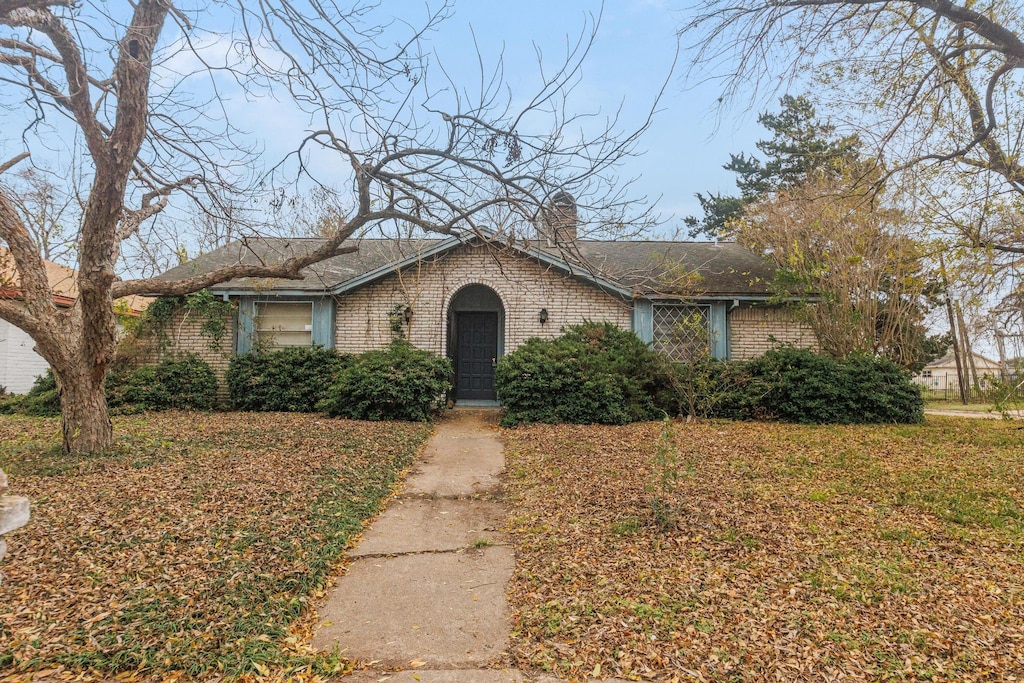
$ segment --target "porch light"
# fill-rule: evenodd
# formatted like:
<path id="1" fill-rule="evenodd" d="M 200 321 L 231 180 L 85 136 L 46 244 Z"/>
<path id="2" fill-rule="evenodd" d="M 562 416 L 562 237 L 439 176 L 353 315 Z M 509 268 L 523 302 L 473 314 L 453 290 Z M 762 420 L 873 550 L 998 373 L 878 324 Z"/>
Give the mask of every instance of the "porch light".
<path id="1" fill-rule="evenodd" d="M 406 325 L 410 324 L 412 316 L 412 310 L 410 306 L 405 306 L 403 310 L 403 318 Z"/>
<path id="2" fill-rule="evenodd" d="M 547 322 L 549 318 L 549 314 L 547 308 L 541 308 L 539 315 L 539 321 L 542 326 Z"/>

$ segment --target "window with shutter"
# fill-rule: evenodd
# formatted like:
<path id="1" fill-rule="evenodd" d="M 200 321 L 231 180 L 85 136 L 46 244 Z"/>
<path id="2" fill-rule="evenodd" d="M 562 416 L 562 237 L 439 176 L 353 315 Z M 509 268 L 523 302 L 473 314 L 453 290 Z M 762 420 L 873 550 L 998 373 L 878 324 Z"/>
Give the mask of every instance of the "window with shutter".
<path id="1" fill-rule="evenodd" d="M 312 346 L 313 312 L 313 302 L 256 302 L 255 315 L 255 331 L 258 344 L 264 348 L 277 348 L 303 346 Z"/>

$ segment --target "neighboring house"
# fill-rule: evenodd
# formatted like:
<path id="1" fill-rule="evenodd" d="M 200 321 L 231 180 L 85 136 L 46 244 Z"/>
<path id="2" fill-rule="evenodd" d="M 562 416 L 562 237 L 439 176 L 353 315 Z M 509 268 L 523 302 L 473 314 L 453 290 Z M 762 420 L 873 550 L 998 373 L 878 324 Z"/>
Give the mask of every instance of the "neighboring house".
<path id="1" fill-rule="evenodd" d="M 25 393 L 32 387 L 36 377 L 46 373 L 49 366 L 45 360 L 34 351 L 35 343 L 27 333 L 6 320 L 0 319 L 0 385 L 9 393 Z M 78 295 L 76 271 L 68 267 L 44 260 L 44 265 L 54 302 L 59 307 L 66 308 L 73 305 Z M 20 296 L 20 283 L 9 252 L 6 248 L 0 247 L 0 298 L 18 300 Z M 127 297 L 126 315 L 138 315 L 151 300 L 142 297 Z"/>
<path id="2" fill-rule="evenodd" d="M 927 364 L 913 380 L 929 390 L 938 391 L 944 391 L 948 388 L 954 388 L 958 387 L 956 359 L 952 351 Z M 1002 373 L 998 362 L 987 358 L 979 354 L 973 353 L 974 363 L 981 388 L 986 388 L 992 379 L 999 378 Z M 969 362 L 967 358 L 961 358 L 966 367 Z"/>
<path id="3" fill-rule="evenodd" d="M 199 335 L 200 320 L 176 320 L 173 347 L 201 354 L 220 373 L 225 369 L 231 353 L 245 353 L 257 348 L 320 345 L 354 353 L 382 347 L 400 335 L 416 346 L 454 359 L 456 400 L 495 400 L 494 369 L 498 359 L 531 337 L 553 338 L 566 326 L 589 321 L 607 321 L 636 332 L 640 338 L 674 358 L 687 359 L 699 345 L 719 359 L 747 359 L 761 354 L 776 344 L 816 345 L 811 328 L 795 322 L 787 309 L 769 304 L 772 272 L 763 259 L 735 244 L 640 241 L 576 241 L 574 229 L 561 229 L 550 240 L 506 241 L 494 233 L 416 240 L 369 239 L 353 240 L 358 250 L 307 268 L 303 280 L 237 279 L 209 288 L 217 295 L 237 304 L 230 352 L 216 353 Z M 249 239 L 228 245 L 165 273 L 162 278 L 185 277 L 231 264 L 268 262 L 317 248 L 320 239 Z"/>

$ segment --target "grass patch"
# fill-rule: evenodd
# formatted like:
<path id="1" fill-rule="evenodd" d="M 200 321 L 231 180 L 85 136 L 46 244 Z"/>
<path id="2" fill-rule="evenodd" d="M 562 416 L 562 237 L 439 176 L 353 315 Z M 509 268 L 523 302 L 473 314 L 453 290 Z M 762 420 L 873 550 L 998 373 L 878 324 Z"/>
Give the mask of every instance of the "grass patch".
<path id="1" fill-rule="evenodd" d="M 312 652 L 306 644 L 312 624 L 311 602 L 324 588 L 352 536 L 378 510 L 429 431 L 420 425 L 346 422 L 308 415 L 163 413 L 115 419 L 117 445 L 104 455 L 70 458 L 59 454 L 57 421 L 0 417 L 0 465 L 9 473 L 14 491 L 33 500 L 33 518 L 28 527 L 10 535 L 0 602 L 0 668 L 18 672 L 48 669 L 90 670 L 106 677 L 128 672 L 154 677 L 181 675 L 192 677 L 325 673 L 346 666 L 341 660 Z"/>
<path id="2" fill-rule="evenodd" d="M 514 517 L 545 522 L 543 533 L 516 527 L 512 534 L 518 565 L 510 594 L 519 634 L 513 643 L 511 666 L 552 670 L 580 679 L 599 667 L 603 676 L 667 680 L 682 670 L 702 680 L 977 679 L 979 671 L 1024 673 L 1024 654 L 1019 639 L 1024 623 L 1024 430 L 1016 422 L 948 418 L 910 426 L 811 426 L 717 422 L 675 425 L 674 447 L 692 469 L 664 499 L 677 515 L 673 529 L 638 523 L 649 517 L 649 482 L 657 473 L 651 459 L 663 429 L 656 423 L 611 427 L 559 425 L 505 430 L 507 464 L 521 474 L 508 484 Z M 551 477 L 553 468 L 572 475 Z"/>
<path id="3" fill-rule="evenodd" d="M 997 412 L 993 403 L 973 403 L 963 404 L 958 401 L 944 400 L 925 400 L 925 409 L 945 410 L 969 412 Z"/>

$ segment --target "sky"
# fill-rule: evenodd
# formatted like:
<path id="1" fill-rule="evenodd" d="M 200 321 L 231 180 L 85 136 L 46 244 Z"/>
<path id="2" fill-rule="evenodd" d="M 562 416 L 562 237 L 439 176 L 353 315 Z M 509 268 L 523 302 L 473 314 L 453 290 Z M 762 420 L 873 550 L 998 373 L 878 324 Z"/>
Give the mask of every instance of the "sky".
<path id="1" fill-rule="evenodd" d="M 630 191 L 634 198 L 645 196 L 663 220 L 655 235 L 671 235 L 686 215 L 701 215 L 695 192 L 735 192 L 734 176 L 722 168 L 730 152 L 755 152 L 754 142 L 767 134 L 756 122 L 758 111 L 774 107 L 772 102 L 720 112 L 715 107 L 720 92 L 714 83 L 699 85 L 686 81 L 683 53 L 672 71 L 677 52 L 677 31 L 687 18 L 686 1 L 671 3 L 658 0 L 609 0 L 603 5 L 597 0 L 520 0 L 508 4 L 479 0 L 452 0 L 453 14 L 424 42 L 435 74 L 439 65 L 455 82 L 471 88 L 480 81 L 480 61 L 488 72 L 501 60 L 505 78 L 514 96 L 534 94 L 540 82 L 537 53 L 548 71 L 565 56 L 567 41 L 573 42 L 599 18 L 597 36 L 570 101 L 574 111 L 610 115 L 622 106 L 622 128 L 631 130 L 642 124 L 663 89 L 653 122 L 638 143 L 639 158 L 629 159 L 620 172 L 622 179 L 635 179 Z M 251 103 L 245 103 L 251 114 L 246 128 L 267 141 L 269 158 L 287 151 L 288 142 L 279 132 L 302 121 L 290 121 L 288 105 L 263 103 L 254 109 Z M 436 0 L 384 0 L 373 16 L 421 26 L 429 7 L 437 7 Z"/>
<path id="2" fill-rule="evenodd" d="M 639 122 L 665 86 L 652 126 L 639 141 L 640 158 L 629 160 L 622 177 L 637 178 L 635 190 L 656 202 L 668 230 L 686 215 L 701 215 L 695 192 L 735 191 L 735 176 L 722 168 L 730 152 L 755 151 L 754 142 L 766 134 L 756 123 L 757 110 L 742 107 L 722 114 L 715 109 L 720 90 L 714 84 L 696 85 L 685 80 L 684 53 L 671 73 L 677 49 L 677 30 L 688 17 L 685 1 L 672 3 L 655 0 L 609 0 L 604 4 L 591 0 L 560 1 L 522 0 L 507 5 L 477 0 L 455 0 L 454 15 L 442 28 L 431 45 L 442 64 L 474 64 L 473 34 L 485 60 L 503 52 L 506 75 L 514 90 L 521 85 L 526 91 L 538 72 L 534 44 L 553 62 L 564 52 L 567 36 L 575 39 L 592 17 L 601 14 L 595 43 L 583 67 L 582 80 L 574 98 L 582 111 L 612 112 L 623 104 L 626 121 Z M 387 0 L 385 8 L 423 7 L 413 0 Z"/>
<path id="3" fill-rule="evenodd" d="M 722 168 L 730 153 L 755 151 L 754 142 L 767 134 L 756 122 L 757 112 L 775 106 L 769 101 L 720 112 L 715 107 L 720 92 L 714 83 L 695 84 L 686 80 L 685 50 L 672 71 L 677 55 L 677 30 L 687 20 L 689 0 L 522 0 L 503 4 L 488 0 L 449 0 L 452 15 L 424 40 L 422 48 L 428 53 L 435 78 L 439 67 L 456 83 L 471 89 L 480 82 L 480 63 L 488 74 L 500 61 L 513 98 L 533 95 L 541 85 L 540 67 L 549 71 L 564 60 L 567 45 L 598 23 L 596 37 L 568 103 L 573 112 L 611 116 L 621 107 L 621 130 L 631 131 L 642 125 L 652 107 L 658 109 L 650 126 L 636 145 L 639 157 L 628 159 L 618 173 L 621 179 L 634 179 L 629 193 L 634 200 L 645 196 L 662 220 L 655 235 L 671 235 L 687 215 L 701 215 L 695 192 L 735 192 L 734 176 Z M 286 97 L 251 97 L 224 73 L 207 73 L 195 53 L 171 48 L 181 40 L 181 33 L 171 21 L 161 36 L 170 56 L 154 72 L 153 92 L 193 93 L 197 101 L 209 100 L 215 84 L 222 102 L 212 103 L 265 150 L 263 164 L 272 164 L 291 152 L 314 123 Z M 441 0 L 381 0 L 368 17 L 369 23 L 395 21 L 381 42 L 396 41 L 426 21 L 428 10 L 441 6 Z M 229 15 L 218 16 L 215 5 L 208 5 L 196 15 L 197 30 L 191 41 L 212 64 L 221 63 L 232 49 L 226 30 L 218 31 L 218 21 L 235 22 Z M 81 151 L 52 145 L 52 140 L 32 145 L 33 161 L 58 170 L 69 166 Z M 324 152 L 317 161 L 326 166 L 328 177 L 344 178 L 352 171 L 340 155 Z M 50 116 L 42 134 L 56 130 L 56 138 L 69 139 L 72 134 L 60 117 Z M 126 3 L 98 4 L 116 20 L 126 20 L 131 10 Z M 9 136 L 0 150 L 8 157 L 23 151 L 19 136 Z M 159 220 L 187 221 L 187 215 L 167 210 Z M 97 61 L 104 62 L 108 46 L 100 45 Z M 23 125 L 12 110 L 11 127 Z"/>

